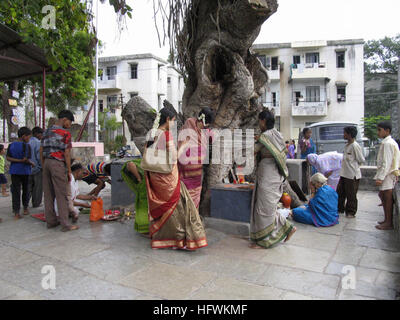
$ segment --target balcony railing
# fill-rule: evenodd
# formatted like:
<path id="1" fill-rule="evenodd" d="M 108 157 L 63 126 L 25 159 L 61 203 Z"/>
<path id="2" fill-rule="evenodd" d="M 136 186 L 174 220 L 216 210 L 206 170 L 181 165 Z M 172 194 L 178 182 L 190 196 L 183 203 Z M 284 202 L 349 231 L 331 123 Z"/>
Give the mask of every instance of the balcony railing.
<path id="1" fill-rule="evenodd" d="M 327 116 L 327 101 L 320 101 L 318 102 L 292 102 L 292 116 Z"/>
<path id="2" fill-rule="evenodd" d="M 321 63 L 316 63 L 296 64 L 292 64 L 290 68 L 290 80 L 297 79 L 316 79 L 320 78 L 324 79 L 328 79 L 327 65 L 323 62 L 319 62 Z"/>
<path id="3" fill-rule="evenodd" d="M 114 79 L 108 80 L 107 76 L 106 76 L 101 79 L 103 80 L 99 79 L 98 84 L 98 89 L 101 90 L 121 89 L 120 84 L 119 78 L 116 76 L 115 75 Z"/>
<path id="4" fill-rule="evenodd" d="M 273 109 L 275 113 L 275 116 L 280 116 L 280 105 L 278 101 L 276 102 L 265 102 L 264 101 L 263 106 L 268 108 L 270 109 Z"/>

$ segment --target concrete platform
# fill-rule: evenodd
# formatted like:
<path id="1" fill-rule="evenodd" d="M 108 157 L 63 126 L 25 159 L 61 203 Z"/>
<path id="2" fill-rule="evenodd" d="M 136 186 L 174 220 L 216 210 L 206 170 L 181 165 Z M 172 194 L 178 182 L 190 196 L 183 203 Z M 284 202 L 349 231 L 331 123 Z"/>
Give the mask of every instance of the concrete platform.
<path id="1" fill-rule="evenodd" d="M 123 224 L 119 222 L 101 222 L 90 223 L 87 214 L 80 217 L 78 231 L 63 233 L 59 228 L 47 230 L 44 223 L 29 216 L 15 222 L 11 214 L 11 198 L 0 198 L 0 217 L 4 219 L 0 226 L 0 299 L 214 299 L 238 300 L 243 299 L 398 299 L 400 290 L 400 244 L 395 231 L 378 231 L 373 227 L 384 215 L 376 193 L 363 191 L 359 195 L 360 210 L 356 219 L 348 219 L 341 216 L 339 225 L 322 229 L 295 223 L 298 231 L 288 243 L 279 245 L 269 250 L 252 250 L 248 248 L 248 241 L 235 236 L 235 232 L 242 233 L 246 225 L 222 226 L 206 220 L 209 246 L 194 252 L 171 250 L 152 250 L 148 239 L 133 231 L 133 221 Z M 56 289 L 44 290 L 41 285 L 44 275 L 40 272 L 45 264 L 54 266 L 56 273 Z M 355 289 L 346 289 L 341 285 L 347 269 L 355 270 Z M 102 192 L 106 205 L 111 203 L 110 186 Z M 44 211 L 40 208 L 31 212 Z M 83 182 L 82 189 L 88 189 Z"/>

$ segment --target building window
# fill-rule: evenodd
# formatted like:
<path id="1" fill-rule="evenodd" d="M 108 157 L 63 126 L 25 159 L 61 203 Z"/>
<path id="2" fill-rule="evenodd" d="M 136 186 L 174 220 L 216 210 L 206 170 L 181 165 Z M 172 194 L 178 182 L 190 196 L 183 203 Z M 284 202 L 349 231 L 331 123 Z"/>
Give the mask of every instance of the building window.
<path id="1" fill-rule="evenodd" d="M 272 106 L 275 107 L 277 106 L 277 94 L 276 92 L 272 92 Z"/>
<path id="2" fill-rule="evenodd" d="M 99 112 L 103 112 L 104 109 L 103 100 L 98 100 L 98 108 Z"/>
<path id="3" fill-rule="evenodd" d="M 133 97 L 138 96 L 138 93 L 136 92 L 131 92 L 130 95 L 131 100 Z"/>
<path id="4" fill-rule="evenodd" d="M 111 96 L 107 96 L 107 106 L 109 110 L 110 108 L 111 112 L 116 107 L 118 103 L 118 99 L 117 95 L 113 95 Z M 113 113 L 115 113 L 114 111 Z"/>
<path id="5" fill-rule="evenodd" d="M 306 101 L 309 102 L 320 102 L 320 87 L 318 86 L 308 86 L 310 87 L 306 87 Z"/>
<path id="6" fill-rule="evenodd" d="M 295 94 L 295 98 L 296 106 L 298 106 L 300 102 L 304 102 L 304 99 L 301 92 L 300 91 L 296 91 Z"/>
<path id="7" fill-rule="evenodd" d="M 319 63 L 319 53 L 317 52 L 313 52 L 315 53 L 306 53 L 306 63 Z"/>
<path id="8" fill-rule="evenodd" d="M 131 79 L 137 79 L 138 77 L 138 65 L 136 64 L 132 64 L 130 65 L 131 71 Z"/>
<path id="9" fill-rule="evenodd" d="M 261 55 L 257 56 L 260 61 L 264 67 L 265 69 L 267 66 L 267 60 L 265 55 Z"/>
<path id="10" fill-rule="evenodd" d="M 301 59 L 300 55 L 296 55 L 294 56 L 293 57 L 293 64 L 297 65 L 301 63 Z"/>
<path id="11" fill-rule="evenodd" d="M 170 84 L 171 84 L 171 77 L 167 77 L 167 83 Z"/>
<path id="12" fill-rule="evenodd" d="M 162 64 L 158 64 L 158 80 L 161 80 L 161 69 L 163 65 Z"/>
<path id="13" fill-rule="evenodd" d="M 337 89 L 337 101 L 340 102 L 345 102 L 346 100 L 346 87 L 344 86 L 338 86 Z"/>
<path id="14" fill-rule="evenodd" d="M 345 68 L 345 52 L 343 51 L 339 52 L 336 52 L 337 68 Z"/>
<path id="15" fill-rule="evenodd" d="M 117 72 L 117 67 L 115 66 L 111 66 L 113 67 L 107 67 L 107 76 L 108 80 L 114 80 L 115 78 L 115 76 Z"/>
<path id="16" fill-rule="evenodd" d="M 271 60 L 271 70 L 278 70 L 279 66 L 279 62 L 278 59 L 279 61 L 278 57 L 272 57 Z"/>

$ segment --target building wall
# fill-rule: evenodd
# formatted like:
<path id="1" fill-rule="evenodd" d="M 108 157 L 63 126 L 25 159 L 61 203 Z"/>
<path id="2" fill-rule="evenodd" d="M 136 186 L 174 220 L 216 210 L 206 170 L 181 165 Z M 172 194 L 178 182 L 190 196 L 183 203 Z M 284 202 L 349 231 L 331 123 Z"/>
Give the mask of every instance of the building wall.
<path id="1" fill-rule="evenodd" d="M 303 46 L 298 44 L 268 44 L 254 45 L 253 50 L 259 55 L 265 55 L 269 57 L 279 56 L 279 62 L 282 62 L 280 74 L 280 130 L 286 139 L 296 139 L 300 130 L 308 124 L 323 121 L 350 121 L 361 124 L 361 120 L 364 116 L 364 78 L 363 45 L 359 39 L 355 41 L 343 41 L 315 42 L 315 47 L 307 47 L 308 43 Z M 313 115 L 301 116 L 292 116 L 292 105 L 294 102 L 294 91 L 300 91 L 305 99 L 306 97 L 306 86 L 320 86 L 320 101 L 327 101 L 327 111 L 326 115 L 317 116 Z M 294 55 L 299 55 L 302 64 L 306 63 L 306 52 L 319 52 L 319 59 L 320 63 L 325 63 L 327 69 L 314 69 L 330 79 L 328 82 L 321 78 L 295 79 L 289 81 L 291 77 L 291 67 Z M 337 82 L 347 82 L 346 91 L 346 102 L 337 102 Z M 336 53 L 335 49 L 345 50 L 345 68 L 337 68 L 336 61 Z M 273 90 L 276 85 L 274 81 L 270 81 L 267 85 L 267 92 Z"/>
<path id="2" fill-rule="evenodd" d="M 159 110 L 163 107 L 163 101 L 168 100 L 178 112 L 181 104 L 184 87 L 183 79 L 179 72 L 165 61 L 149 54 L 139 55 L 100 58 L 99 65 L 99 69 L 103 69 L 103 80 L 99 80 L 99 100 L 102 100 L 104 108 L 110 107 L 107 104 L 107 96 L 117 95 L 119 103 L 121 94 L 122 94 L 124 103 L 127 103 L 131 99 L 131 94 L 138 95 L 151 105 L 154 109 Z M 117 70 L 115 80 L 107 80 L 107 67 L 116 66 Z M 137 64 L 137 79 L 131 79 L 131 64 Z M 114 113 L 118 121 L 122 123 L 121 108 L 117 108 Z M 124 123 L 125 127 L 125 135 L 130 142 L 130 134 L 126 123 Z M 167 82 L 170 77 L 170 83 Z"/>

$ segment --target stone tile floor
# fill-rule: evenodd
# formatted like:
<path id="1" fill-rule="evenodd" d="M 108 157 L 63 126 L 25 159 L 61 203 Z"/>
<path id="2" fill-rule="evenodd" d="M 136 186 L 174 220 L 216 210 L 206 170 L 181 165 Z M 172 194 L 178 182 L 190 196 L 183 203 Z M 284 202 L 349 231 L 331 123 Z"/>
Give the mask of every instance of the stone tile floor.
<path id="1" fill-rule="evenodd" d="M 378 194 L 371 192 L 359 192 L 359 212 L 356 219 L 340 218 L 340 224 L 331 228 L 321 229 L 295 223 L 298 231 L 288 243 L 279 245 L 269 250 L 250 250 L 246 240 L 208 228 L 207 233 L 209 246 L 194 252 L 171 250 L 151 250 L 148 239 L 134 232 L 132 220 L 124 224 L 117 222 L 89 222 L 89 215 L 81 215 L 78 231 L 63 233 L 60 228 L 48 230 L 43 222 L 28 216 L 18 221 L 14 220 L 11 214 L 11 198 L 0 198 L 0 217 L 4 219 L 0 226 L 0 299 L 221 299 L 399 299 L 400 289 L 400 241 L 394 231 L 379 231 L 374 228 L 377 220 L 382 218 L 382 208 L 378 206 Z M 41 271 L 44 265 L 53 265 L 56 271 L 56 289 L 43 290 L 41 285 L 44 275 Z M 344 289 L 341 281 L 350 265 L 355 269 L 355 289 Z M 105 204 L 110 203 L 110 187 L 102 193 Z M 35 213 L 44 211 L 40 208 L 30 211 Z M 82 190 L 88 188 L 82 183 Z"/>

